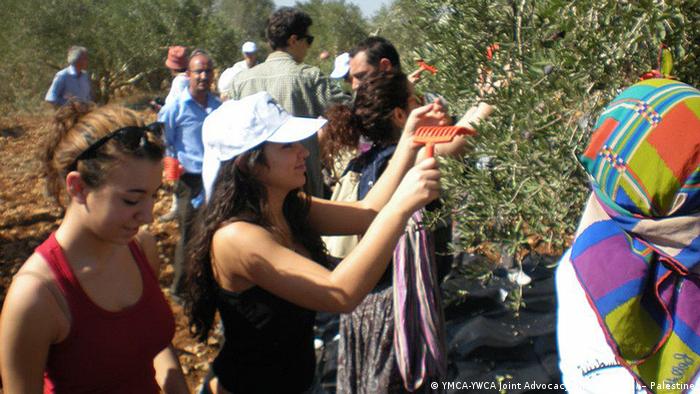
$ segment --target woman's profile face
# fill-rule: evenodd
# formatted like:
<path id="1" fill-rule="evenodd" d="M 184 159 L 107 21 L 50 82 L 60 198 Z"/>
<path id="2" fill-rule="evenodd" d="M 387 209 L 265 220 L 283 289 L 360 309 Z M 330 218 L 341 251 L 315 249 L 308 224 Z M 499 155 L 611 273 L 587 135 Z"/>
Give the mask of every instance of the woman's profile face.
<path id="1" fill-rule="evenodd" d="M 124 244 L 129 242 L 143 224 L 151 223 L 153 216 L 153 208 L 157 192 L 160 186 L 163 166 L 161 162 L 142 158 L 128 158 L 112 167 L 106 177 L 104 184 L 94 189 L 88 189 L 85 202 L 88 213 L 88 219 L 85 223 L 97 237 L 111 242 Z"/>
<path id="2" fill-rule="evenodd" d="M 258 180 L 270 189 L 278 189 L 285 193 L 297 188 L 303 187 L 306 181 L 306 159 L 309 155 L 309 151 L 299 142 L 289 143 L 277 143 L 267 142 L 263 148 L 263 152 L 268 166 L 259 165 L 257 170 Z"/>

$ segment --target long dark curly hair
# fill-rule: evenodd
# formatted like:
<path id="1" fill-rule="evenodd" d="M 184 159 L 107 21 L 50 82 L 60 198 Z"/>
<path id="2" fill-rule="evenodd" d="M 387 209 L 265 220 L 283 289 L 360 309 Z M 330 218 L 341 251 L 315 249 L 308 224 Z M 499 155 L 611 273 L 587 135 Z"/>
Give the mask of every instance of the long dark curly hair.
<path id="1" fill-rule="evenodd" d="M 397 129 L 392 120 L 393 112 L 395 108 L 407 109 L 412 92 L 406 75 L 400 71 L 378 71 L 368 75 L 357 90 L 352 104 L 339 104 L 329 108 L 326 114 L 328 122 L 324 129 L 323 137 L 320 141 L 322 159 L 327 168 L 333 168 L 333 160 L 343 151 L 357 149 L 361 135 L 376 145 L 386 145 L 396 143 L 397 139 Z"/>
<path id="2" fill-rule="evenodd" d="M 185 311 L 189 318 L 190 332 L 201 341 L 205 341 L 211 329 L 215 316 L 217 295 L 219 288 L 214 277 L 211 258 L 212 241 L 216 231 L 224 225 L 239 220 L 244 220 L 261 226 L 276 234 L 280 234 L 267 217 L 268 199 L 266 190 L 253 173 L 253 168 L 257 165 L 268 166 L 263 151 L 264 143 L 239 156 L 221 163 L 210 200 L 200 212 L 196 220 L 194 236 L 188 243 L 187 248 L 186 283 L 184 297 Z M 308 219 L 311 197 L 297 188 L 289 192 L 283 204 L 283 214 L 290 228 L 293 241 L 300 243 L 311 253 L 311 259 L 327 267 L 326 249 L 319 235 L 310 225 Z"/>

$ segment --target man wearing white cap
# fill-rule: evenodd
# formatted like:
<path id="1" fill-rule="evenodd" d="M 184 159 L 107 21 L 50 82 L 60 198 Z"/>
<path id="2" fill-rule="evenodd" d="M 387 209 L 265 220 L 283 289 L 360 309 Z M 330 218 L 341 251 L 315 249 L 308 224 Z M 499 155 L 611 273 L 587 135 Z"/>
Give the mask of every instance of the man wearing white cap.
<path id="1" fill-rule="evenodd" d="M 334 64 L 334 68 L 330 75 L 331 78 L 344 80 L 346 82 L 351 83 L 350 72 L 350 66 L 349 64 L 350 60 L 350 56 L 348 52 L 346 52 L 339 55 L 335 58 Z"/>
<path id="2" fill-rule="evenodd" d="M 234 77 L 240 72 L 251 68 L 258 64 L 257 53 L 257 46 L 255 42 L 247 41 L 242 46 L 241 51 L 244 57 L 244 59 L 236 63 L 231 67 L 226 69 L 220 76 L 217 85 L 218 90 L 222 100 L 226 100 L 230 97 L 228 92 L 231 90 Z"/>

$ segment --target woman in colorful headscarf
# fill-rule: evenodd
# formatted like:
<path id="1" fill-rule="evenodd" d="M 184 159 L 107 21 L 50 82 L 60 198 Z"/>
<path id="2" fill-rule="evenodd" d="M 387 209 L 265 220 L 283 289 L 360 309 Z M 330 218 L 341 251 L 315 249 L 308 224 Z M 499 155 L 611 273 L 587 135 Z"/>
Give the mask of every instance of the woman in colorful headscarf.
<path id="1" fill-rule="evenodd" d="M 700 167 L 700 91 L 688 85 L 668 79 L 647 79 L 625 90 L 607 107 L 598 121 L 591 142 L 582 157 L 582 162 L 590 176 L 592 190 L 572 246 L 562 259 L 556 277 L 558 304 L 558 342 L 564 383 L 569 392 L 629 393 L 650 391 L 658 393 L 693 392 L 700 360 L 700 314 L 693 310 L 700 300 Z"/>

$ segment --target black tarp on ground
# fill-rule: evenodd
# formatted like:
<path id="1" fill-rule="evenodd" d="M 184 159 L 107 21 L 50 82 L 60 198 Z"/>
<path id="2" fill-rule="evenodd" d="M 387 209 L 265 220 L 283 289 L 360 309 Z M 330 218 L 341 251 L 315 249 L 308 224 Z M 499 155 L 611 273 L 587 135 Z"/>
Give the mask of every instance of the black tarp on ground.
<path id="1" fill-rule="evenodd" d="M 555 317 L 554 266 L 556 259 L 536 257 L 525 258 L 522 271 L 533 280 L 522 288 L 522 305 L 517 314 L 509 310 L 502 300 L 505 293 L 512 292 L 518 287 L 508 279 L 508 271 L 502 269 L 481 279 L 466 279 L 474 273 L 474 267 L 483 264 L 483 259 L 472 255 L 463 255 L 456 259 L 451 272 L 442 282 L 443 302 L 445 307 L 446 331 L 448 351 L 448 375 L 444 382 L 439 382 L 439 387 L 448 393 L 514 393 L 563 392 L 558 364 L 555 333 L 556 321 Z M 319 314 L 317 336 L 323 340 L 324 346 L 319 352 L 318 372 L 322 386 L 327 393 L 334 393 L 337 364 L 337 344 L 338 320 L 337 315 Z"/>

